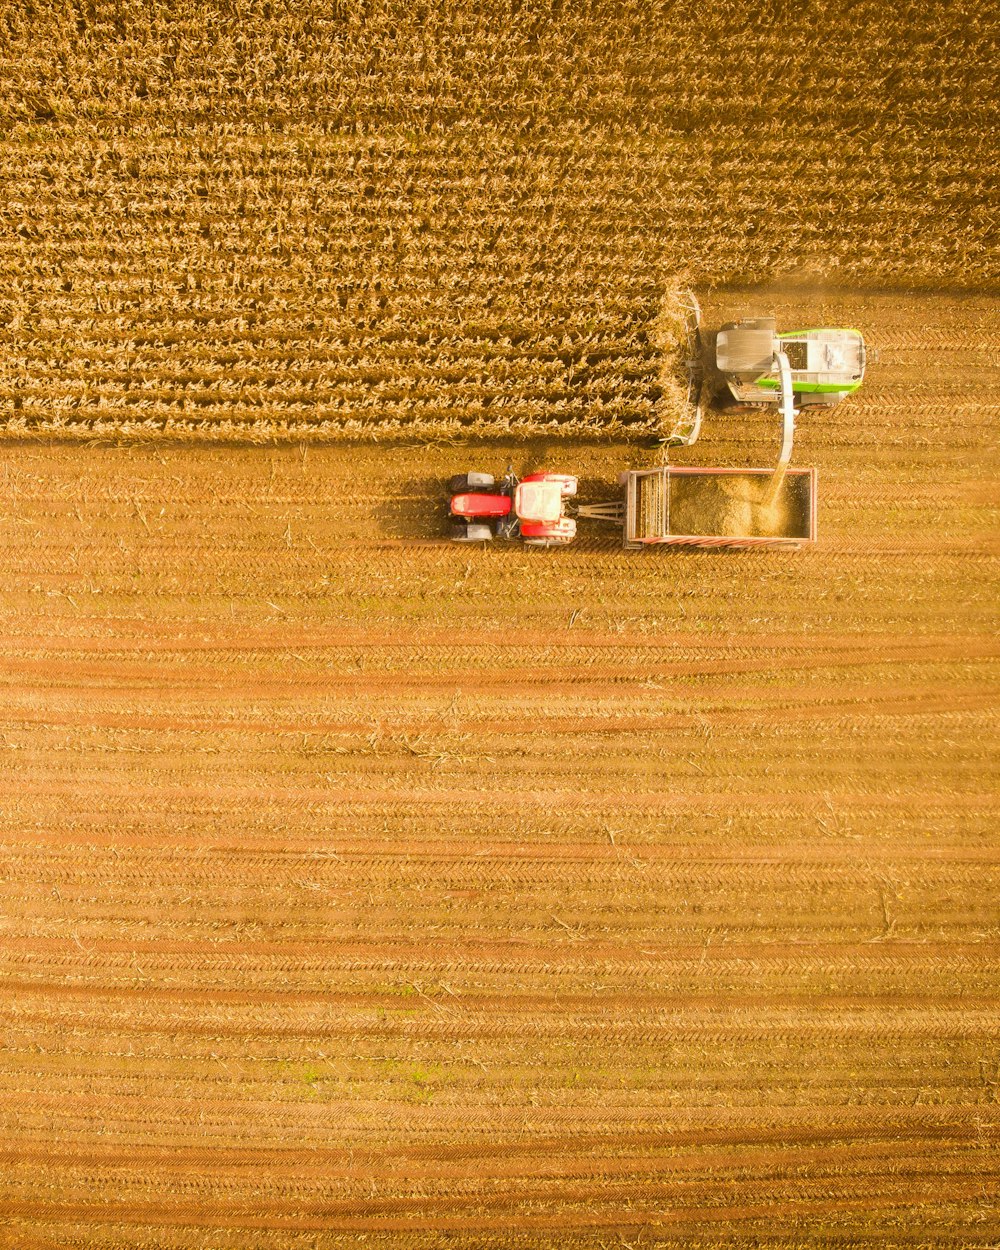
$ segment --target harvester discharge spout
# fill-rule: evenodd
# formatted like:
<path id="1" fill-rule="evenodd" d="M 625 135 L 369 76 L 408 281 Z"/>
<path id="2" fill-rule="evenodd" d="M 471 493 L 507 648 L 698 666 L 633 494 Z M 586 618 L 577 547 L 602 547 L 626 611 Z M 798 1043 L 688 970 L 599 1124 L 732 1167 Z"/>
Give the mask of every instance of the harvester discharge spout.
<path id="1" fill-rule="evenodd" d="M 778 350 L 775 354 L 775 361 L 779 374 L 781 393 L 780 408 L 782 420 L 782 444 L 777 464 L 767 493 L 763 501 L 764 508 L 773 509 L 782 488 L 791 458 L 794 434 L 795 412 L 790 361 L 785 350 Z"/>

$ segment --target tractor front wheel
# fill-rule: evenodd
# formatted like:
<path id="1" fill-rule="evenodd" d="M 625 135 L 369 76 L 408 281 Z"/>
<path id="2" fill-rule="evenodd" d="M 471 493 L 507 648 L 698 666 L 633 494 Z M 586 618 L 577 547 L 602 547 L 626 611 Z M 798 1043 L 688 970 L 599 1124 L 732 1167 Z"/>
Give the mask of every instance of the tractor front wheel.
<path id="1" fill-rule="evenodd" d="M 494 476 L 481 472 L 471 471 L 465 474 L 457 475 L 449 479 L 448 488 L 453 495 L 491 487 L 495 484 Z"/>

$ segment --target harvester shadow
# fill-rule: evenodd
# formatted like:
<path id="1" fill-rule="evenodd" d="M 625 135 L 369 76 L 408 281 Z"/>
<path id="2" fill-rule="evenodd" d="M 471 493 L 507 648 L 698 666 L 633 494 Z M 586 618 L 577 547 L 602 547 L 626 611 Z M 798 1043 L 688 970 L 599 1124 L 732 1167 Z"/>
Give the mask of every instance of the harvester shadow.
<path id="1" fill-rule="evenodd" d="M 724 376 L 719 370 L 716 363 L 716 353 L 719 328 L 707 331 L 700 330 L 700 357 L 703 371 L 704 393 L 711 408 L 716 409 L 726 406 L 728 393 Z"/>

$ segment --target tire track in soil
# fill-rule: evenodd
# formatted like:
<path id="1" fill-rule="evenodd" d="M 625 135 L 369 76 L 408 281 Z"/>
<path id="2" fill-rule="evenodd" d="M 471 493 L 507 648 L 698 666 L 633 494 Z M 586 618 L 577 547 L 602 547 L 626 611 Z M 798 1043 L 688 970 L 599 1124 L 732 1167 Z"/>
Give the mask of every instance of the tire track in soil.
<path id="1" fill-rule="evenodd" d="M 629 664 L 522 666 L 502 674 L 480 669 L 458 669 L 441 675 L 396 673 L 330 674 L 248 682 L 237 677 L 227 681 L 216 669 L 183 669 L 170 675 L 171 688 L 176 691 L 208 685 L 216 696 L 275 697 L 290 692 L 388 694 L 454 692 L 478 694 L 488 691 L 508 694 L 530 692 L 544 687 L 549 695 L 597 691 L 616 684 L 642 684 L 680 678 L 772 673 L 776 666 L 774 656 L 755 661 L 741 660 Z M 113 681 L 115 689 L 138 692 L 143 688 L 138 682 L 160 683 L 164 680 L 163 665 L 117 660 L 105 664 L 0 658 L 0 682 L 4 677 L 31 678 L 39 685 L 57 686 L 71 679 L 88 678 Z M 778 658 L 782 674 L 836 668 L 845 669 L 887 664 L 911 664 L 920 659 L 938 663 L 1000 658 L 1000 651 L 995 644 L 970 642 L 958 647 L 940 648 L 919 657 L 905 650 L 865 651 L 850 657 L 831 651 L 806 658 Z"/>
<path id="2" fill-rule="evenodd" d="M 724 1167 L 732 1156 L 711 1146 L 740 1146 L 743 1165 L 787 1169 L 810 1164 L 848 1164 L 854 1159 L 932 1160 L 940 1143 L 960 1143 L 981 1152 L 985 1145 L 980 1133 L 957 1126 L 916 1134 L 911 1131 L 869 1129 L 851 1132 L 761 1131 L 752 1135 L 733 1133 L 622 1134 L 621 1138 L 544 1138 L 528 1145 L 513 1138 L 505 1142 L 502 1154 L 479 1145 L 437 1149 L 390 1145 L 383 1151 L 283 1147 L 239 1148 L 231 1145 L 220 1162 L 227 1173 L 266 1167 L 268 1176 L 292 1179 L 306 1175 L 318 1178 L 381 1179 L 404 1173 L 408 1179 L 464 1179 L 464 1163 L 475 1158 L 479 1178 L 582 1177 L 706 1171 Z M 69 1167 L 132 1170 L 152 1168 L 162 1172 L 207 1170 L 220 1165 L 218 1150 L 206 1146 L 126 1147 L 96 1141 L 49 1152 L 30 1141 L 17 1146 L 10 1153 L 11 1165 L 36 1166 L 48 1161 Z M 615 1157 L 600 1153 L 618 1146 Z"/>
<path id="3" fill-rule="evenodd" d="M 638 735 L 699 726 L 708 713 L 716 726 L 757 725 L 764 715 L 780 711 L 783 722 L 840 720 L 849 715 L 854 722 L 865 719 L 947 715 L 995 710 L 996 700 L 988 691 L 935 697 L 925 692 L 883 690 L 875 700 L 863 694 L 819 697 L 797 707 L 782 694 L 768 702 L 758 697 L 755 709 L 731 710 L 710 706 L 703 710 L 646 717 L 542 717 L 545 735 Z M 31 714 L 12 707 L 4 722 L 11 727 L 42 726 L 207 734 L 246 733 L 266 735 L 311 734 L 363 735 L 372 733 L 372 721 L 328 721 L 320 719 L 253 721 L 185 716 L 91 712 L 82 708 L 79 712 L 57 711 Z M 450 727 L 455 734 L 480 730 L 487 723 L 490 739 L 522 736 L 515 727 L 496 726 L 484 716 L 476 719 L 452 717 Z M 440 731 L 439 718 L 403 722 L 408 733 L 424 734 Z M 75 692 L 81 704 L 87 688 Z M 62 696 L 75 693 L 60 686 Z"/>
<path id="4" fill-rule="evenodd" d="M 269 989 L 256 986 L 247 991 L 159 985 L 117 985 L 96 981 L 68 986 L 55 980 L 16 980 L 7 978 L 0 1000 L 7 995 L 19 1002 L 38 996 L 58 1002 L 63 999 L 157 1000 L 248 1006 L 259 1003 L 293 1006 L 315 1004 L 346 1007 L 398 1008 L 399 994 L 373 992 L 346 993 L 331 990 Z M 873 1006 L 872 997 L 838 994 L 802 994 L 787 990 L 778 995 L 717 991 L 712 994 L 682 993 L 677 995 L 602 992 L 597 1000 L 602 1011 L 619 1011 L 633 1014 L 690 1009 L 744 1009 L 756 1006 L 772 1010 L 791 1004 L 804 1011 L 856 1011 Z M 583 1012 L 594 1007 L 594 998 L 578 994 L 509 992 L 489 995 L 462 993 L 455 999 L 462 1011 L 487 1013 L 503 1006 L 511 1016 L 558 1009 L 562 1013 Z M 992 994 L 949 996 L 931 992 L 904 994 L 879 992 L 873 1003 L 877 1010 L 931 1008 L 940 1011 L 983 1011 L 995 1005 Z"/>
<path id="5" fill-rule="evenodd" d="M 173 808 L 189 808 L 198 802 L 273 805 L 287 809 L 320 804 L 376 807 L 381 812 L 398 812 L 428 803 L 452 810 L 455 802 L 474 812 L 478 805 L 496 801 L 478 789 L 443 788 L 432 790 L 416 789 L 403 801 L 397 788 L 351 788 L 304 786 L 264 787 L 254 784 L 198 787 L 162 784 L 131 784 L 131 797 L 138 800 L 164 799 Z M 734 789 L 690 795 L 657 794 L 629 797 L 629 809 L 636 813 L 651 812 L 667 816 L 682 813 L 716 813 L 751 808 L 759 812 L 784 810 L 782 799 L 771 792 L 747 792 Z M 509 813 L 538 813 L 541 806 L 553 811 L 584 811 L 594 815 L 621 812 L 622 795 L 594 793 L 581 797 L 580 792 L 564 788 L 548 787 L 508 802 Z M 17 796 L 36 798 L 46 796 L 92 800 L 119 797 L 120 789 L 114 780 L 81 777 L 77 780 L 23 781 L 14 792 Z M 982 810 L 991 795 L 943 794 L 939 791 L 913 788 L 903 792 L 906 799 L 930 812 L 940 805 L 953 812 Z M 870 810 L 891 808 L 894 801 L 877 793 L 859 796 Z"/>
<path id="6" fill-rule="evenodd" d="M 405 1232 L 423 1230 L 442 1232 L 508 1232 L 514 1219 L 519 1230 L 597 1230 L 606 1231 L 667 1228 L 697 1230 L 707 1223 L 736 1224 L 762 1219 L 816 1220 L 837 1212 L 854 1212 L 860 1202 L 868 1210 L 899 1208 L 901 1213 L 911 1208 L 915 1182 L 919 1180 L 923 1199 L 941 1204 L 963 1200 L 982 1202 L 985 1181 L 966 1183 L 946 1182 L 931 1171 L 914 1177 L 902 1176 L 888 1194 L 875 1193 L 865 1177 L 847 1197 L 782 1199 L 774 1192 L 778 1187 L 771 1183 L 754 1204 L 723 1204 L 699 1205 L 693 1192 L 688 1203 L 677 1202 L 675 1186 L 662 1187 L 661 1200 L 671 1197 L 671 1210 L 660 1207 L 636 1211 L 634 1197 L 617 1210 L 600 1194 L 578 1196 L 579 1208 L 540 1216 L 518 1209 L 515 1201 L 496 1215 L 497 1202 L 491 1202 L 492 1214 L 447 1217 L 438 1212 L 461 1205 L 461 1200 L 338 1204 L 325 1200 L 307 1214 L 259 1213 L 259 1207 L 243 1204 L 227 1204 L 214 1197 L 210 1205 L 197 1201 L 108 1203 L 103 1208 L 83 1203 L 54 1203 L 9 1199 L 8 1208 L 11 1217 L 154 1227 L 181 1225 L 203 1228 L 237 1227 L 245 1230 L 346 1231 Z M 731 1181 L 699 1187 L 715 1200 L 738 1186 Z M 419 1208 L 407 1218 L 393 1218 L 393 1210 Z M 304 1204 L 298 1199 L 293 1208 L 300 1211 Z M 542 1195 L 530 1195 L 534 1201 L 545 1201 Z M 850 1187 L 841 1181 L 841 1191 Z"/>
<path id="7" fill-rule="evenodd" d="M 635 652 L 681 648 L 685 653 L 727 651 L 772 656 L 778 652 L 800 653 L 868 650 L 876 652 L 885 647 L 918 654 L 940 647 L 954 650 L 954 639 L 947 635 L 906 639 L 892 632 L 813 637 L 790 633 L 768 633 L 766 640 L 757 633 L 726 633 L 721 636 L 691 634 L 684 631 L 659 631 L 646 637 L 589 629 L 555 628 L 544 630 L 494 626 L 476 642 L 456 642 L 454 630 L 424 626 L 408 630 L 365 629 L 352 627 L 246 629 L 241 627 L 235 636 L 231 622 L 222 632 L 213 622 L 199 623 L 197 635 L 180 623 L 122 617 L 78 616 L 59 618 L 61 627 L 87 628 L 87 635 L 41 633 L 26 635 L 5 632 L 0 648 L 11 647 L 18 655 L 36 649 L 47 655 L 60 651 L 75 652 L 112 651 L 121 656 L 133 649 L 143 654 L 160 651 L 181 655 L 189 652 L 220 651 L 250 660 L 270 650 L 283 655 L 306 649 L 355 649 L 381 651 L 398 647 L 407 652 L 427 646 L 442 647 L 450 654 L 464 649 L 544 647 L 547 651 L 568 648 L 594 654 L 604 649 Z M 137 639 L 142 645 L 118 646 L 123 636 Z M 982 640 L 993 656 L 998 649 L 993 639 Z M 51 617 L 37 617 L 39 623 L 53 624 Z M 102 637 L 96 630 L 114 631 L 111 637 Z M 17 614 L 13 620 L 22 623 L 28 614 Z"/>

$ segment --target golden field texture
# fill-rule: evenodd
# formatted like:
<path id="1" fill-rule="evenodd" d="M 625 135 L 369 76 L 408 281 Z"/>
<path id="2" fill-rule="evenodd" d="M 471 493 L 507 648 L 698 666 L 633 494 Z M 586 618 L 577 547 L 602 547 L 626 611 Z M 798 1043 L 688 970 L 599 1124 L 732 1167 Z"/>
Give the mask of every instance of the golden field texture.
<path id="1" fill-rule="evenodd" d="M 683 279 L 701 287 L 793 275 L 804 282 L 863 288 L 996 288 L 993 58 L 1000 22 L 990 7 L 968 3 L 699 5 L 628 2 L 372 3 L 29 3 L 0 10 L 0 419 L 6 432 L 118 433 L 268 440 L 283 436 L 403 438 L 490 434 L 654 432 L 670 422 L 655 328 L 660 301 Z"/>
<path id="2" fill-rule="evenodd" d="M 797 555 L 624 553 L 614 530 L 590 522 L 567 551 L 457 547 L 442 540 L 447 476 L 470 467 L 574 468 L 585 500 L 607 497 L 626 453 L 591 440 L 413 448 L 8 445 L 0 469 L 1 866 L 0 1245 L 98 1250 L 247 1250 L 414 1247 L 987 1247 L 997 1244 L 1000 1067 L 997 803 L 990 767 L 997 746 L 993 463 L 999 402 L 996 309 L 988 299 L 868 297 L 849 306 L 882 355 L 859 399 L 801 421 L 797 460 L 820 470 L 820 544 Z M 776 420 L 714 419 L 689 457 L 705 463 L 765 464 L 776 453 Z M 823 320 L 843 321 L 847 305 L 824 302 Z M 744 296 L 708 309 L 723 321 Z"/>
<path id="3" fill-rule="evenodd" d="M 0 1247 L 39 1250 L 338 1250 L 359 1245 L 422 1248 L 995 1246 L 1000 1123 L 996 676 L 995 434 L 999 412 L 993 61 L 1000 22 L 984 5 L 548 3 L 27 3 L 0 6 L 0 833 Z M 686 282 L 705 292 L 709 326 L 746 311 L 860 328 L 879 355 L 859 396 L 800 422 L 794 463 L 820 469 L 820 544 L 797 555 L 622 553 L 615 530 L 588 523 L 566 552 L 459 548 L 441 540 L 449 474 L 514 466 L 578 471 L 584 502 L 612 496 L 617 470 L 660 454 L 635 445 L 675 415 L 677 291 Z M 762 466 L 778 453 L 774 415 L 710 416 L 684 463 Z"/>

